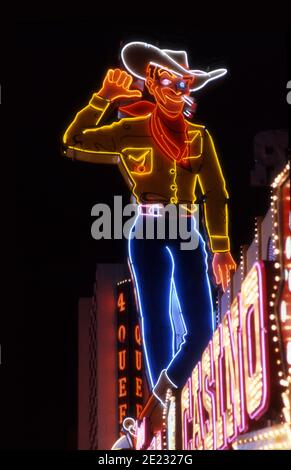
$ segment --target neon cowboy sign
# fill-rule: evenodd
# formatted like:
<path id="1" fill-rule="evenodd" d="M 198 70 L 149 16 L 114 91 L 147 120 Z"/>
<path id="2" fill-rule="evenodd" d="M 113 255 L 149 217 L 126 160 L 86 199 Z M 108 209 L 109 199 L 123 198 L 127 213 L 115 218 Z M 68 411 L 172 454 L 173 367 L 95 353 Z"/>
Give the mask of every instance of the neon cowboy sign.
<path id="1" fill-rule="evenodd" d="M 214 324 L 212 300 L 207 268 L 207 247 L 213 253 L 212 265 L 216 283 L 226 289 L 236 264 L 231 254 L 228 226 L 228 191 L 212 136 L 205 126 L 188 121 L 194 102 L 190 95 L 213 81 L 223 77 L 228 71 L 222 67 L 208 72 L 190 68 L 187 51 L 163 49 L 138 40 L 125 44 L 121 51 L 121 68 L 107 70 L 101 87 L 93 95 L 88 104 L 77 113 L 65 132 L 63 138 L 63 150 L 66 157 L 86 162 L 116 164 L 125 180 L 134 202 L 138 207 L 138 216 L 132 221 L 129 233 L 128 254 L 141 322 L 141 331 L 148 384 L 157 402 L 163 404 L 168 385 L 178 388 L 183 386 L 194 365 L 192 353 L 196 348 L 196 357 L 200 357 L 205 345 L 212 336 Z M 187 231 L 194 242 L 186 256 L 179 236 L 173 236 L 168 229 L 161 239 L 158 233 L 143 240 L 131 235 L 141 232 L 146 220 L 155 219 L 154 207 L 164 208 L 169 205 L 186 207 L 181 217 L 186 220 Z M 169 307 L 174 296 L 179 304 L 178 323 L 184 323 L 186 333 L 176 348 L 176 333 Z M 198 200 L 203 207 L 206 243 L 199 231 L 191 207 Z M 150 101 L 142 99 L 142 89 L 150 96 Z M 116 120 L 109 122 L 116 111 Z M 131 99 L 135 99 L 130 105 L 126 102 Z M 98 229 L 100 221 L 93 225 Z M 160 341 L 161 334 L 165 340 Z"/>

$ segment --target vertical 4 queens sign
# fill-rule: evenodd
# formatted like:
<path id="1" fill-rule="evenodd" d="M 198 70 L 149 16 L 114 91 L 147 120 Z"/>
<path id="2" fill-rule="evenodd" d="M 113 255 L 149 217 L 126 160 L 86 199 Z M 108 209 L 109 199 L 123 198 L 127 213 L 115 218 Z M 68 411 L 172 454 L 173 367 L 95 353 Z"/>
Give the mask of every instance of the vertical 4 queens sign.
<path id="1" fill-rule="evenodd" d="M 129 416 L 138 417 L 142 409 L 144 388 L 143 384 L 142 365 L 142 342 L 135 305 L 132 296 L 131 283 L 126 280 L 117 284 L 117 299 L 116 303 L 117 311 L 118 370 L 118 422 L 120 431 L 124 419 Z"/>

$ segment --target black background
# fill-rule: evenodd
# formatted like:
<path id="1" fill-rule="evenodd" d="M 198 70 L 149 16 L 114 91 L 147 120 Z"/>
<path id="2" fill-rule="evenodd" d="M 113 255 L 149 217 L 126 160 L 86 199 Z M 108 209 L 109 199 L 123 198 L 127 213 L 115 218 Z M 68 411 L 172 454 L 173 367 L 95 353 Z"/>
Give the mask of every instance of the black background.
<path id="1" fill-rule="evenodd" d="M 87 103 L 92 93 L 99 88 L 107 68 L 118 66 L 120 46 L 129 40 L 144 40 L 166 48 L 187 49 L 191 67 L 204 69 L 225 66 L 229 71 L 228 75 L 197 94 L 198 108 L 195 121 L 206 125 L 214 137 L 230 194 L 230 228 L 233 254 L 238 262 L 239 246 L 252 241 L 254 216 L 264 214 L 269 204 L 269 188 L 250 188 L 250 172 L 253 162 L 253 138 L 258 131 L 287 128 L 286 84 L 287 80 L 287 30 L 228 28 L 203 28 L 184 11 L 180 23 L 151 18 L 149 22 L 127 17 L 106 26 L 100 17 L 76 20 L 23 20 L 18 22 L 15 34 L 17 41 L 17 56 L 12 55 L 9 85 L 2 87 L 2 107 L 10 106 L 11 125 L 9 147 L 15 149 L 16 157 L 12 160 L 16 199 L 13 215 L 14 228 L 11 255 L 15 260 L 11 281 L 12 293 L 5 314 L 10 335 L 1 335 L 2 359 L 1 372 L 4 379 L 4 393 L 2 417 L 4 436 L 0 444 L 2 448 L 23 448 L 72 449 L 76 447 L 77 431 L 77 317 L 78 297 L 92 295 L 96 262 L 121 262 L 127 253 L 124 241 L 94 241 L 90 234 L 92 206 L 98 202 L 112 203 L 112 194 L 129 195 L 125 184 L 115 168 L 67 161 L 61 156 L 60 147 L 62 134 L 76 112 Z"/>

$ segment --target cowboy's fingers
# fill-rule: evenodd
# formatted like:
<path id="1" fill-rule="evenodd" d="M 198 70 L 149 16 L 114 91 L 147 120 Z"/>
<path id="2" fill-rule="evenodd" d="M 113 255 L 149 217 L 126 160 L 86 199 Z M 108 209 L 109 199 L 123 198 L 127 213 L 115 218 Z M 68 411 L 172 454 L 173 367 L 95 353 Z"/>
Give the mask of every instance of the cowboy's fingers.
<path id="1" fill-rule="evenodd" d="M 124 71 L 122 71 L 116 83 L 119 86 L 124 86 L 124 84 L 127 78 L 128 74 Z"/>
<path id="2" fill-rule="evenodd" d="M 123 86 L 128 89 L 131 85 L 133 79 L 128 73 L 127 76 L 124 82 Z"/>
<path id="3" fill-rule="evenodd" d="M 214 264 L 213 265 L 213 270 L 215 277 L 216 283 L 219 284 L 221 283 L 221 270 L 219 266 L 220 265 Z"/>
<path id="4" fill-rule="evenodd" d="M 227 287 L 230 280 L 229 269 L 227 265 L 223 265 L 221 270 L 222 282 L 222 286 L 224 291 L 225 291 Z"/>
<path id="5" fill-rule="evenodd" d="M 113 76 L 114 70 L 112 69 L 110 69 L 107 71 L 106 78 L 109 82 L 112 82 L 113 80 Z"/>
<path id="6" fill-rule="evenodd" d="M 123 72 L 119 69 L 115 69 L 113 75 L 113 82 L 115 82 L 116 83 L 120 77 L 120 76 L 122 73 Z"/>

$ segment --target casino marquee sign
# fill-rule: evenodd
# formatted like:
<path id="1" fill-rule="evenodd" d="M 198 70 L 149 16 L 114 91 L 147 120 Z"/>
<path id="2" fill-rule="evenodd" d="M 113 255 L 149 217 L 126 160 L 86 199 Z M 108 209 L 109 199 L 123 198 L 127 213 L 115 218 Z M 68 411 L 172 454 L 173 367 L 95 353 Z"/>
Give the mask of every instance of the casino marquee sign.
<path id="1" fill-rule="evenodd" d="M 269 215 L 270 236 L 266 248 L 267 256 L 257 255 L 254 263 L 246 268 L 247 260 L 243 253 L 239 270 L 241 276 L 240 289 L 235 295 L 231 295 L 233 285 L 227 294 L 231 300 L 226 311 L 221 310 L 222 320 L 183 389 L 177 392 L 169 390 L 167 397 L 167 406 L 160 421 L 145 413 L 138 422 L 136 438 L 136 449 L 195 449 L 199 450 L 246 449 L 291 449 L 291 427 L 290 404 L 291 382 L 291 242 L 290 219 L 290 187 L 289 168 L 288 165 L 276 179 L 272 186 L 272 200 Z M 264 225 L 257 230 L 254 246 L 261 244 L 264 237 Z M 268 222 L 264 219 L 263 224 Z"/>

